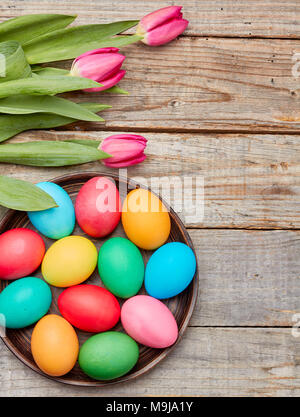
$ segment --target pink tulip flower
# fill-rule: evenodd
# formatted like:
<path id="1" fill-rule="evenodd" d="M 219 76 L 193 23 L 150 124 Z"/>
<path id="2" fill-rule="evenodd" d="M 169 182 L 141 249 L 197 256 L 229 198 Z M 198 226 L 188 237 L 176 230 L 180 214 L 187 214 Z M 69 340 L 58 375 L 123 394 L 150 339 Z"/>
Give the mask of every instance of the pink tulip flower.
<path id="1" fill-rule="evenodd" d="M 162 45 L 171 41 L 184 32 L 189 23 L 188 20 L 183 19 L 181 11 L 182 6 L 169 6 L 153 12 L 141 19 L 137 28 L 136 34 L 145 37 L 141 40 L 146 44 L 152 46 L 157 46 Z"/>
<path id="2" fill-rule="evenodd" d="M 71 68 L 70 75 L 74 76 L 78 76 L 91 79 L 100 83 L 104 86 L 87 89 L 83 91 L 91 92 L 102 91 L 112 87 L 118 83 L 125 75 L 126 71 L 121 69 L 122 64 L 126 57 L 118 53 L 119 49 L 111 47 L 109 48 L 102 48 L 93 50 L 85 53 L 76 58 L 73 63 Z"/>
<path id="3" fill-rule="evenodd" d="M 137 164 L 142 162 L 145 160 L 146 156 L 144 152 L 147 142 L 145 138 L 141 136 L 132 134 L 116 134 L 118 135 L 113 135 L 104 139 L 98 148 L 109 154 L 113 156 L 101 161 L 108 167 L 117 168 L 121 168 Z"/>

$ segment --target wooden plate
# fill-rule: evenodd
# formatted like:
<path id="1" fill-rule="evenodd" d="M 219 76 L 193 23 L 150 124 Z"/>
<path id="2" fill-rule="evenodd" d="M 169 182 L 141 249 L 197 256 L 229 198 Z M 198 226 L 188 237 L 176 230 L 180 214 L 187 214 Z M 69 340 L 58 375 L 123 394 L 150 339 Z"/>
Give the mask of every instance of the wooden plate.
<path id="1" fill-rule="evenodd" d="M 195 305 L 197 296 L 198 280 L 198 273 L 196 272 L 194 279 L 186 290 L 177 296 L 164 301 L 173 313 L 178 324 L 179 330 L 179 337 L 175 345 L 169 348 L 163 349 L 156 349 L 140 346 L 140 356 L 136 365 L 129 373 L 122 377 L 109 381 L 97 381 L 90 378 L 83 373 L 77 363 L 73 370 L 66 375 L 61 377 L 50 377 L 42 372 L 36 365 L 31 354 L 30 345 L 31 335 L 34 325 L 20 330 L 7 329 L 6 334 L 3 340 L 7 347 L 25 364 L 38 373 L 56 381 L 67 384 L 82 386 L 95 386 L 99 387 L 131 380 L 143 374 L 151 369 L 159 363 L 174 347 L 179 341 L 187 327 Z M 104 173 L 89 172 L 67 175 L 51 180 L 63 187 L 71 197 L 74 203 L 78 192 L 82 185 L 91 178 L 95 176 L 108 176 Z M 0 223 L 0 233 L 19 227 L 24 227 L 35 230 L 24 212 L 9 210 Z M 191 240 L 183 224 L 176 213 L 170 208 L 171 226 L 171 233 L 168 241 L 179 241 L 187 244 L 194 250 Z M 130 188 L 127 181 L 116 176 L 110 175 L 109 177 L 115 180 L 117 186 L 119 187 L 122 181 L 121 190 L 139 187 L 140 186 L 130 180 Z M 56 314 L 60 314 L 57 306 L 57 299 L 62 290 L 55 287 L 51 287 L 53 298 L 53 302 L 49 312 Z M 99 249 L 106 239 L 94 239 L 84 234 L 77 224 L 76 225 L 73 235 L 84 235 L 93 241 L 97 247 Z M 97 272 L 95 272 L 86 282 L 98 285 L 102 285 L 101 281 Z M 92 334 L 76 330 L 81 344 Z M 112 236 L 125 236 L 121 223 L 113 233 Z M 153 251 L 141 251 L 146 264 Z M 0 280 L 0 287 L 1 291 L 7 286 L 9 282 Z M 43 237 L 47 248 L 53 243 L 53 240 Z M 123 331 L 122 325 L 119 323 L 113 330 Z M 42 278 L 40 269 L 33 275 Z M 142 288 L 140 293 L 144 294 L 146 289 Z M 121 194 L 122 200 L 125 196 Z M 119 300 L 122 305 L 122 299 Z"/>

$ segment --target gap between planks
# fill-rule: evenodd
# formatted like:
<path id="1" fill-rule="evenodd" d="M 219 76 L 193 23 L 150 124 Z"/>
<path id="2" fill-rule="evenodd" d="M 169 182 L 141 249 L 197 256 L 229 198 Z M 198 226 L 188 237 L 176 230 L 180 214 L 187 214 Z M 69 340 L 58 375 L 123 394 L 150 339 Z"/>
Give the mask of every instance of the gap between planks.
<path id="1" fill-rule="evenodd" d="M 247 226 L 249 227 L 243 226 L 240 227 L 236 226 L 229 226 L 231 225 L 225 226 L 223 225 L 219 227 L 215 226 L 210 227 L 208 226 L 194 225 L 185 226 L 187 230 L 218 230 L 223 231 L 221 230 L 244 231 L 261 231 L 263 232 L 280 230 L 285 231 L 297 232 L 300 231 L 300 228 L 290 228 L 282 226 L 278 227 L 275 226 L 272 228 L 252 226 Z"/>
<path id="2" fill-rule="evenodd" d="M 138 127 L 134 129 L 136 133 L 171 134 L 229 134 L 244 134 L 255 135 L 259 134 L 264 135 L 268 135 L 272 134 L 277 135 L 300 135 L 300 129 L 288 130 L 287 131 L 281 130 L 261 130 L 258 128 L 254 128 L 250 130 L 246 130 L 241 129 L 233 130 L 218 129 L 214 128 L 210 129 L 206 129 L 198 128 L 200 129 L 180 128 L 154 128 L 156 127 L 149 128 Z M 77 122 L 75 123 L 51 130 L 59 132 L 64 131 L 70 132 L 74 131 L 74 126 L 75 124 L 79 131 L 83 131 L 90 132 L 97 131 L 94 124 L 89 130 L 89 125 L 84 123 L 84 130 L 81 128 L 83 124 L 82 122 Z M 123 125 L 117 126 L 103 126 L 99 125 L 99 131 L 107 132 L 105 131 L 117 132 L 121 131 L 126 132 L 131 132 L 133 131 L 133 127 L 127 127 Z"/>
<path id="3" fill-rule="evenodd" d="M 263 328 L 270 329 L 289 329 L 293 328 L 293 326 L 267 325 L 256 325 L 258 326 L 252 325 L 242 325 L 244 326 L 234 325 L 236 326 L 231 325 L 225 326 L 227 325 L 188 325 L 189 328 L 207 328 L 226 329 L 265 329 Z"/>

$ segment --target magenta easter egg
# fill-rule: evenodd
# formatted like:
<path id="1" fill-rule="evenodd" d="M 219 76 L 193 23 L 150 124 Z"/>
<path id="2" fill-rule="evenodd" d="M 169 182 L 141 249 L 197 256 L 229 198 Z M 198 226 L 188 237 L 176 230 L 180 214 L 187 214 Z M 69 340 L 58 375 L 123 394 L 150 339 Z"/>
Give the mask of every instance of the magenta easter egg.
<path id="1" fill-rule="evenodd" d="M 117 226 L 120 220 L 121 214 L 121 202 L 118 190 L 113 181 L 105 177 L 94 177 L 85 183 L 80 190 L 77 197 L 75 205 L 75 212 L 77 221 L 82 230 L 89 235 L 93 237 L 100 238 L 110 234 Z"/>
<path id="2" fill-rule="evenodd" d="M 45 253 L 45 245 L 43 240 L 35 231 L 24 228 L 16 228 L 5 232 L 0 237 L 0 279 L 10 280 L 28 276 L 32 274 L 40 265 Z"/>
<path id="3" fill-rule="evenodd" d="M 178 327 L 175 318 L 167 306 L 160 301 L 152 297 L 144 295 L 137 295 L 127 300 L 123 305 L 121 312 L 121 319 L 123 327 L 128 334 L 139 343 L 152 348 L 165 348 L 174 344 L 178 336 Z"/>

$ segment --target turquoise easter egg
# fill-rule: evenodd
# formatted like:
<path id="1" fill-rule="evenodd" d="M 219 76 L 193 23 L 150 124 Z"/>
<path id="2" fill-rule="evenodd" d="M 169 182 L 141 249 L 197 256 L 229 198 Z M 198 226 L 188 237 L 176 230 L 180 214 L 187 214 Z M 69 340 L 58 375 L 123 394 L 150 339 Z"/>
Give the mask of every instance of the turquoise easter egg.
<path id="1" fill-rule="evenodd" d="M 34 211 L 28 212 L 28 216 L 31 222 L 40 233 L 52 239 L 59 239 L 68 236 L 72 233 L 75 226 L 75 212 L 72 201 L 67 192 L 63 188 L 56 184 L 51 182 L 42 182 L 37 184 L 37 186 L 52 196 L 58 205 L 58 207 L 53 208 L 41 211 Z"/>
<path id="2" fill-rule="evenodd" d="M 8 328 L 16 329 L 26 327 L 36 322 L 48 312 L 52 301 L 52 296 L 50 288 L 44 281 L 38 278 L 30 277 L 26 277 L 15 281 L 7 286 L 0 294 L 0 312 L 1 322 Z"/>
<path id="3" fill-rule="evenodd" d="M 196 271 L 196 259 L 193 250 L 185 244 L 180 242 L 170 242 L 157 249 L 150 258 L 146 267 L 145 276 L 145 288 L 148 294 L 153 297 L 159 299 L 165 299 L 175 296 L 185 290 L 192 280 Z"/>

